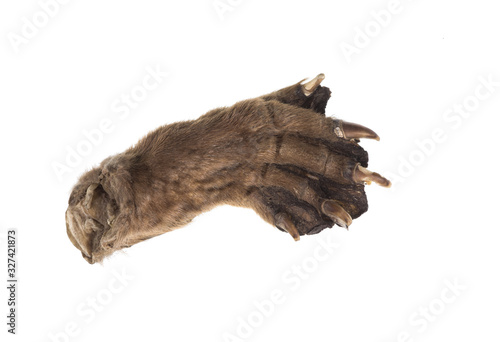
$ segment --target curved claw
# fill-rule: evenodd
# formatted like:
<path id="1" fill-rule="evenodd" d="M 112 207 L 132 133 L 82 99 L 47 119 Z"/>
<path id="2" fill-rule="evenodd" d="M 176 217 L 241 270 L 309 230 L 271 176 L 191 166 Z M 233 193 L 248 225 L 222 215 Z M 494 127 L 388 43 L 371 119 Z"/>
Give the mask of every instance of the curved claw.
<path id="1" fill-rule="evenodd" d="M 302 85 L 302 88 L 303 92 L 306 96 L 310 96 L 317 88 L 320 84 L 325 78 L 325 75 L 322 73 L 318 75 L 315 78 L 308 82 Z"/>
<path id="2" fill-rule="evenodd" d="M 370 171 L 359 164 L 357 164 L 354 169 L 353 176 L 353 180 L 358 183 L 365 182 L 369 184 L 373 181 L 379 185 L 387 188 L 391 186 L 391 182 L 390 181 L 379 174 L 375 172 Z"/>
<path id="3" fill-rule="evenodd" d="M 275 216 L 275 225 L 289 233 L 294 239 L 295 241 L 299 241 L 300 239 L 300 234 L 288 215 L 284 213 L 280 213 Z"/>
<path id="4" fill-rule="evenodd" d="M 339 126 L 335 130 L 336 136 L 344 138 L 349 140 L 352 139 L 358 139 L 362 138 L 373 139 L 379 141 L 380 137 L 372 130 L 364 126 L 354 123 L 343 121 L 339 121 Z"/>
<path id="5" fill-rule="evenodd" d="M 347 229 L 350 224 L 352 223 L 352 219 L 349 213 L 342 208 L 339 204 L 332 200 L 325 200 L 322 205 L 322 209 L 323 213 L 330 217 L 335 223 L 342 227 Z"/>

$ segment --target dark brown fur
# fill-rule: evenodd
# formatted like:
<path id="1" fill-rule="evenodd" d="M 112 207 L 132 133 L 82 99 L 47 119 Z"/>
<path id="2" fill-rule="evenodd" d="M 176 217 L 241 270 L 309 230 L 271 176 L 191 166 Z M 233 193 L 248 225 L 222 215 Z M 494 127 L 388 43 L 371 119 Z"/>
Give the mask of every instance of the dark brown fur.
<path id="1" fill-rule="evenodd" d="M 355 219 L 368 209 L 363 185 L 352 181 L 352 171 L 357 162 L 366 167 L 368 160 L 367 154 L 355 141 L 339 138 L 333 133 L 338 121 L 324 116 L 326 104 L 330 96 L 329 88 L 319 86 L 311 96 L 304 96 L 299 83 L 261 97 L 239 102 L 232 106 L 213 110 L 193 121 L 179 122 L 163 126 L 148 134 L 135 145 L 124 152 L 107 158 L 98 166 L 82 176 L 72 191 L 66 216 L 68 236 L 89 263 L 99 262 L 115 251 L 183 226 L 200 213 L 222 204 L 253 208 L 265 221 L 275 225 L 276 214 L 287 212 L 301 235 L 317 233 L 335 223 L 321 211 L 321 202 L 326 199 L 334 199 Z"/>

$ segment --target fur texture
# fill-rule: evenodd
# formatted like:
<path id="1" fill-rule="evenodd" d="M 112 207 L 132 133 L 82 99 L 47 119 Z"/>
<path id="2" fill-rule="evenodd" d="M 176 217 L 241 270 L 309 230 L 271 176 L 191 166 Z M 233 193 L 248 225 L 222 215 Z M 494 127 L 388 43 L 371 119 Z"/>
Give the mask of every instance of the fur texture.
<path id="1" fill-rule="evenodd" d="M 82 175 L 72 191 L 66 216 L 68 236 L 89 263 L 99 262 L 115 251 L 183 226 L 200 213 L 222 204 L 252 208 L 268 223 L 277 226 L 276 215 L 287 215 L 296 227 L 300 235 L 317 233 L 336 222 L 322 211 L 321 206 L 324 200 L 334 200 L 354 218 L 358 217 L 368 209 L 363 183 L 353 181 L 353 170 L 357 164 L 367 167 L 368 155 L 354 140 L 338 137 L 334 132 L 340 121 L 323 115 L 331 92 L 327 87 L 318 86 L 309 97 L 303 93 L 301 83 L 291 86 L 258 98 L 242 101 L 232 106 L 213 110 L 193 121 L 179 122 L 163 126 L 149 133 L 134 146 L 122 153 L 107 158 L 97 167 Z"/>

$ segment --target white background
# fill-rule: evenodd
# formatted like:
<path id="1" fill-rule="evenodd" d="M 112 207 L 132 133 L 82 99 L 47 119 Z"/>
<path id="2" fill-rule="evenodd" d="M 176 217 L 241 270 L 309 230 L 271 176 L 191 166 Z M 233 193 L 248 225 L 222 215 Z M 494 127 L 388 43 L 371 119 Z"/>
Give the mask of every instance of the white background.
<path id="1" fill-rule="evenodd" d="M 497 341 L 500 337 L 499 225 L 495 217 L 498 206 L 498 141 L 500 94 L 498 83 L 488 94 L 479 78 L 500 82 L 499 12 L 493 1 L 401 1 L 382 28 L 371 13 L 392 9 L 389 1 L 307 1 L 221 0 L 231 8 L 220 15 L 210 1 L 70 1 L 59 6 L 45 24 L 40 2 L 24 0 L 0 4 L 2 38 L 0 62 L 1 230 L 0 322 L 2 341 L 411 341 Z M 373 128 L 382 140 L 361 142 L 370 154 L 370 169 L 393 177 L 394 187 L 389 190 L 373 185 L 367 188 L 370 210 L 352 224 L 349 232 L 337 227 L 297 242 L 261 220 L 250 210 L 222 206 L 197 218 L 188 227 L 141 243 L 96 265 L 88 265 L 67 238 L 64 216 L 70 191 L 78 176 L 109 155 L 123 151 L 152 129 L 166 123 L 195 118 L 213 108 L 272 91 L 322 72 L 327 75 L 323 84 L 333 91 L 326 113 Z M 7 334 L 6 230 L 18 229 L 18 335 Z M 167 70 L 171 73 L 124 118 L 110 106 L 142 83 L 148 68 Z M 114 127 L 59 179 L 53 165 L 66 164 L 67 153 L 86 140 L 83 131 L 95 130 L 106 117 Z M 22 37 L 25 19 L 42 27 L 16 46 L 11 37 Z M 465 103 L 470 109 L 464 118 L 452 111 Z M 357 49 L 348 59 L 341 49 L 348 44 Z M 270 309 L 268 299 L 281 292 L 281 300 Z M 255 303 L 267 303 L 267 317 L 258 310 Z M 115 274 L 124 272 L 129 280 L 118 281 Z M 87 303 L 96 297 L 98 311 Z M 440 131 L 441 140 L 429 142 Z M 331 244 L 330 255 L 322 246 Z"/>

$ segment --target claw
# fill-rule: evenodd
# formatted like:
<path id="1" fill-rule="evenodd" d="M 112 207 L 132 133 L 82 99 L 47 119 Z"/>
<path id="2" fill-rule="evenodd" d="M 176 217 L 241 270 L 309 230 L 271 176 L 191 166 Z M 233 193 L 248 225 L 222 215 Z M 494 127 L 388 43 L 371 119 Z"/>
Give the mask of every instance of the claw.
<path id="1" fill-rule="evenodd" d="M 308 82 L 302 85 L 302 88 L 303 92 L 306 96 L 310 96 L 317 88 L 320 84 L 325 78 L 325 75 L 322 73 L 318 75 L 315 78 Z"/>
<path id="2" fill-rule="evenodd" d="M 330 200 L 326 200 L 322 205 L 322 209 L 323 213 L 330 217 L 335 223 L 344 228 L 348 229 L 348 226 L 352 223 L 352 219 L 349 213 L 346 211 L 339 205 L 334 201 Z"/>
<path id="3" fill-rule="evenodd" d="M 300 239 L 300 234 L 288 215 L 283 213 L 281 213 L 275 216 L 275 225 L 289 233 L 294 239 L 295 241 L 299 241 Z"/>
<path id="4" fill-rule="evenodd" d="M 346 139 L 357 139 L 364 138 L 373 139 L 379 141 L 380 137 L 372 130 L 364 126 L 354 123 L 347 122 L 343 121 L 339 121 L 339 127 L 335 130 L 336 136 L 342 137 Z"/>
<path id="5" fill-rule="evenodd" d="M 359 164 L 358 163 L 354 169 L 353 175 L 353 179 L 354 181 L 359 183 L 364 182 L 369 183 L 372 181 L 383 187 L 387 187 L 387 188 L 391 186 L 391 182 L 390 181 L 379 174 L 375 172 L 370 171 Z"/>

